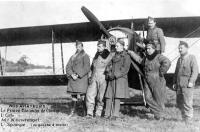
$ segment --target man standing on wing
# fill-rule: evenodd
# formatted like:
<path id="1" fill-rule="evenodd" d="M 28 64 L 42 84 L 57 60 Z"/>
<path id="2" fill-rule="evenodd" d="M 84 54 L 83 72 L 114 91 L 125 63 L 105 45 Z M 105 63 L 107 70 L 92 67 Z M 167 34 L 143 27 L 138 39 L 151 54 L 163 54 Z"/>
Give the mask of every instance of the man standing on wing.
<path id="1" fill-rule="evenodd" d="M 165 46 L 166 44 L 163 31 L 162 29 L 157 27 L 156 24 L 156 22 L 154 18 L 150 17 L 148 17 L 148 24 L 147 39 L 146 37 L 147 41 L 153 41 L 155 43 L 156 47 L 157 53 L 161 53 L 165 52 Z"/>

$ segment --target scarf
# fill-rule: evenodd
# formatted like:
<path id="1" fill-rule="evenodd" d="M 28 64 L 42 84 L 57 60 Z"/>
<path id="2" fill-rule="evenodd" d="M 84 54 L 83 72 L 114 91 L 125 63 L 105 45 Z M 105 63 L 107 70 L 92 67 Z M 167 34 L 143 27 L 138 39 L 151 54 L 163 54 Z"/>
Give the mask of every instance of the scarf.
<path id="1" fill-rule="evenodd" d="M 97 52 L 95 55 L 94 59 L 97 59 L 99 55 L 104 59 L 106 59 L 110 53 L 107 49 L 105 49 L 101 52 Z"/>
<path id="2" fill-rule="evenodd" d="M 155 51 L 153 54 L 149 55 L 147 53 L 147 56 L 146 56 L 148 60 L 153 60 L 156 56 L 158 54 L 156 50 Z"/>

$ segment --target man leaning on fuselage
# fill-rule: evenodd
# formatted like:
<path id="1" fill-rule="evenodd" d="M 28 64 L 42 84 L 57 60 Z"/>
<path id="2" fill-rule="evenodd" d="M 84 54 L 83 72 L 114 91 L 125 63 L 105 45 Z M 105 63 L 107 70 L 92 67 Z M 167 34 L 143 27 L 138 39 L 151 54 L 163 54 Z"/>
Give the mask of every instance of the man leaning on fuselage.
<path id="1" fill-rule="evenodd" d="M 166 82 L 164 76 L 164 75 L 168 70 L 171 64 L 170 60 L 166 57 L 161 54 L 157 53 L 156 48 L 156 46 L 154 42 L 153 42 L 146 44 L 146 53 L 147 51 L 146 57 L 142 58 L 133 51 L 128 51 L 132 59 L 139 63 L 143 67 L 144 75 L 144 94 L 147 104 L 154 115 L 154 118 L 157 120 L 163 119 L 165 105 L 166 95 Z"/>

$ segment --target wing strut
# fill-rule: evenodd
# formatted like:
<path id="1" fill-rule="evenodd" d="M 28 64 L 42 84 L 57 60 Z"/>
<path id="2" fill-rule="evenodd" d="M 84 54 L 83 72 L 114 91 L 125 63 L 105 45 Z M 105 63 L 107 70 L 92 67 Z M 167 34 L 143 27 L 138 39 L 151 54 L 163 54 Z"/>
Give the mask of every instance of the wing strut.
<path id="1" fill-rule="evenodd" d="M 7 60 L 7 45 L 6 44 L 5 50 L 5 54 L 4 59 L 5 59 L 4 64 L 3 67 L 4 65 L 3 70 L 5 72 L 6 72 Z"/>
<path id="2" fill-rule="evenodd" d="M 0 52 L 0 70 L 2 77 L 3 75 L 3 69 L 2 62 L 1 51 Z"/>
<path id="3" fill-rule="evenodd" d="M 52 60 L 53 70 L 53 74 L 55 74 L 55 60 L 54 47 L 54 32 L 52 28 Z"/>
<path id="4" fill-rule="evenodd" d="M 61 51 L 61 55 L 62 67 L 63 75 L 64 73 L 64 66 L 63 53 L 63 47 L 62 42 L 62 38 L 61 36 L 61 41 L 60 45 Z"/>

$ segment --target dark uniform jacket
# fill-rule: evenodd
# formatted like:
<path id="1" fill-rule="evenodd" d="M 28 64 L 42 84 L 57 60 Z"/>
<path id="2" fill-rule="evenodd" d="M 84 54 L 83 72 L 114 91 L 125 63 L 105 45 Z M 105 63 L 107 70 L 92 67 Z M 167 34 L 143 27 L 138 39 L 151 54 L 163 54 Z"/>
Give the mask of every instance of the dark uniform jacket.
<path id="1" fill-rule="evenodd" d="M 129 98 L 129 94 L 128 79 L 127 75 L 130 67 L 131 61 L 130 56 L 126 53 L 128 52 L 124 51 L 120 53 L 116 53 L 106 68 L 106 72 L 107 72 L 111 71 L 115 78 L 113 81 L 109 81 L 105 96 L 107 98 L 112 98 L 114 94 L 115 99 L 116 98 Z"/>
<path id="2" fill-rule="evenodd" d="M 76 93 L 86 93 L 86 92 L 88 85 L 88 74 L 90 70 L 90 61 L 89 57 L 85 52 L 83 49 L 80 53 L 72 55 L 70 59 L 67 64 L 66 69 L 66 73 L 69 80 L 68 83 L 68 87 L 67 91 L 69 92 Z M 77 80 L 73 80 L 71 76 L 71 75 L 75 73 L 79 76 Z"/>
<path id="3" fill-rule="evenodd" d="M 193 83 L 194 85 L 198 75 L 199 70 L 198 72 L 198 65 L 196 59 L 194 55 L 190 55 L 188 54 L 183 57 L 180 57 L 177 62 L 177 63 L 174 76 L 174 84 L 176 84 L 182 88 L 187 88 L 189 82 Z"/>
<path id="4" fill-rule="evenodd" d="M 147 34 L 147 40 L 153 41 L 156 45 L 156 50 L 161 51 L 161 53 L 165 51 L 165 47 L 166 43 L 164 38 L 164 34 L 162 29 L 157 27 L 156 27 L 152 29 L 148 29 Z"/>

